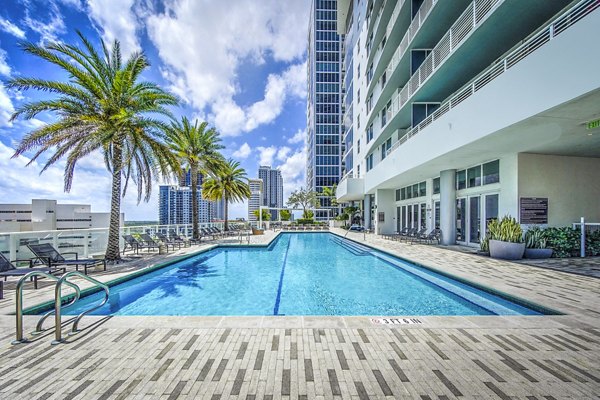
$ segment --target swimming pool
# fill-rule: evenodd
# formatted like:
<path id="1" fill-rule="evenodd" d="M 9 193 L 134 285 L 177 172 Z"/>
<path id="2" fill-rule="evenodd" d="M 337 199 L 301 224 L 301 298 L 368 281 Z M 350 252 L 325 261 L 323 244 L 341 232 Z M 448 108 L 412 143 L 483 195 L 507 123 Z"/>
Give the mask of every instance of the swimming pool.
<path id="1" fill-rule="evenodd" d="M 283 233 L 267 248 L 222 247 L 198 254 L 173 264 L 111 287 L 109 303 L 92 313 L 98 315 L 326 315 L 412 316 L 423 315 L 540 315 L 536 311 L 405 261 L 330 233 Z M 80 299 L 73 308 L 65 308 L 63 313 L 71 315 L 79 313 L 100 301 L 104 295 L 97 293 Z"/>

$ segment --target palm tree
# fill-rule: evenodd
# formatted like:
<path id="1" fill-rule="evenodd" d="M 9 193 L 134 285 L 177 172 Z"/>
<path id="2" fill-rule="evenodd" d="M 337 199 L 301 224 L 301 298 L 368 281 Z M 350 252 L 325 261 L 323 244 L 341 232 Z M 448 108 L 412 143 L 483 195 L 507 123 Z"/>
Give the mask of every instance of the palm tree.
<path id="1" fill-rule="evenodd" d="M 334 185 L 330 187 L 323 187 L 322 194 L 324 196 L 330 198 L 330 204 L 333 206 L 337 206 L 338 204 L 336 197 L 336 193 L 337 185 Z"/>
<path id="2" fill-rule="evenodd" d="M 240 163 L 229 159 L 223 166 L 223 167 L 215 177 L 211 177 L 204 182 L 202 188 L 203 197 L 210 200 L 215 201 L 224 200 L 225 205 L 224 212 L 225 215 L 224 230 L 228 231 L 228 201 L 238 202 L 250 197 L 251 193 L 247 181 L 246 171 L 240 167 Z"/>
<path id="3" fill-rule="evenodd" d="M 156 114 L 170 116 L 170 112 L 164 107 L 178 104 L 177 99 L 153 83 L 140 80 L 140 75 L 149 65 L 148 59 L 141 53 L 133 53 L 123 64 L 119 42 L 115 40 L 110 51 L 102 40 L 100 54 L 81 33 L 77 32 L 83 46 L 55 43 L 41 45 L 25 42 L 20 45 L 24 51 L 59 67 L 69 76 L 67 81 L 57 81 L 31 77 L 20 77 L 9 80 L 8 87 L 20 90 L 35 89 L 53 94 L 52 98 L 27 103 L 18 108 L 11 118 L 12 121 L 21 116 L 29 120 L 42 112 L 50 112 L 58 115 L 56 120 L 25 135 L 16 149 L 13 158 L 29 151 L 35 151 L 29 164 L 33 163 L 45 152 L 51 153 L 42 169 L 41 173 L 62 159 L 66 159 L 64 174 L 64 191 L 70 191 L 77 162 L 86 156 L 96 152 L 102 152 L 107 169 L 112 174 L 111 206 L 108 241 L 105 258 L 112 262 L 120 260 L 119 243 L 119 233 L 121 197 L 125 195 L 130 178 L 137 187 L 138 203 L 143 197 L 146 202 L 150 197 L 153 179 L 158 175 L 169 176 L 173 169 L 179 169 L 177 158 L 161 140 L 161 131 L 166 128 L 164 123 L 155 118 Z"/>
<path id="4" fill-rule="evenodd" d="M 185 169 L 182 174 L 189 169 L 191 175 L 192 209 L 193 239 L 199 239 L 199 230 L 198 225 L 199 221 L 198 200 L 198 174 L 200 173 L 206 176 L 215 176 L 223 166 L 224 162 L 222 155 L 218 151 L 224 147 L 220 143 L 219 133 L 213 128 L 208 128 L 208 122 L 203 122 L 199 124 L 197 120 L 192 125 L 186 117 L 182 117 L 180 122 L 173 121 L 166 133 L 166 140 L 168 145 L 178 158 Z"/>

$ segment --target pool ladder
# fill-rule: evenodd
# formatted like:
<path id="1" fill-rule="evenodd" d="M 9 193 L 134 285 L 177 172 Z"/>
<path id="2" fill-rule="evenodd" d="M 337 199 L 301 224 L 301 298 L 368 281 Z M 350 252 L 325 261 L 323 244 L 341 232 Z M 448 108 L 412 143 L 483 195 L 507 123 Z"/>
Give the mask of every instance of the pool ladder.
<path id="1" fill-rule="evenodd" d="M 78 324 L 84 316 L 101 307 L 108 302 L 109 296 L 109 287 L 105 284 L 80 272 L 76 271 L 68 272 L 59 278 L 46 272 L 34 271 L 23 276 L 17 284 L 15 293 L 16 315 L 16 337 L 12 344 L 26 343 L 28 340 L 24 338 L 23 329 L 23 287 L 26 280 L 40 276 L 56 281 L 55 286 L 54 308 L 46 313 L 41 317 L 36 325 L 36 330 L 31 333 L 33 335 L 40 335 L 43 331 L 43 323 L 50 315 L 54 314 L 55 324 L 55 338 L 52 342 L 53 345 L 64 342 L 62 335 L 62 324 L 61 317 L 62 309 L 73 305 L 80 297 L 81 291 L 78 285 L 68 281 L 68 278 L 75 276 L 87 280 L 96 286 L 104 290 L 105 294 L 103 301 L 99 304 L 87 309 L 66 323 L 73 323 L 70 335 L 78 334 Z M 62 303 L 62 288 L 63 284 L 70 287 L 75 291 L 73 299 L 64 305 Z"/>

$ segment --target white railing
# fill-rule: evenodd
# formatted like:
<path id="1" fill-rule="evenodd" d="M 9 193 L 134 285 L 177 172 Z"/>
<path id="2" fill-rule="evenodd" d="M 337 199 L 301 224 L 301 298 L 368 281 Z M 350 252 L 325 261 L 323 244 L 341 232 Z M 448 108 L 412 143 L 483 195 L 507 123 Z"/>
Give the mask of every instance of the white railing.
<path id="1" fill-rule="evenodd" d="M 36 244 L 49 243 L 61 252 L 75 252 L 81 257 L 87 257 L 104 254 L 107 246 L 108 228 L 94 228 L 92 229 L 57 230 L 0 233 L 0 252 L 4 253 L 10 260 L 27 259 L 33 256 L 27 247 L 27 244 Z M 121 227 L 119 236 L 120 240 L 120 247 L 123 248 L 123 235 L 143 233 L 153 234 L 159 232 L 167 234 L 171 230 L 175 230 L 179 235 L 192 236 L 192 224 L 178 224 L 176 225 L 152 225 L 130 226 Z M 203 223 L 198 225 L 202 228 L 214 226 L 222 228 L 223 223 Z"/>
<path id="2" fill-rule="evenodd" d="M 386 71 L 387 81 L 382 87 L 382 89 L 379 93 L 383 92 L 383 89 L 389 84 L 391 75 L 408 49 L 410 44 L 424 22 L 427 18 L 434 5 L 439 1 L 437 0 L 425 0 L 419 9 L 408 28 L 400 43 L 389 62 L 385 70 Z M 396 6 L 388 24 L 386 31 L 389 39 L 389 34 L 393 28 L 400 11 L 402 4 L 404 0 L 397 2 L 401 7 Z M 374 87 L 380 80 L 379 78 L 369 86 L 371 86 L 368 95 L 374 92 Z M 379 51 L 382 53 L 383 49 Z"/>
<path id="3" fill-rule="evenodd" d="M 600 3 L 596 0 L 582 0 L 516 48 L 506 56 L 489 67 L 470 82 L 456 92 L 434 112 L 417 125 L 412 128 L 390 148 L 390 153 L 433 122 L 468 98 L 509 69 L 547 43 L 584 17 L 600 7 Z M 422 65 L 409 82 L 393 99 L 393 116 L 407 103 L 409 99 L 420 86 L 424 80 L 421 74 L 421 67 L 429 72 L 429 68 Z M 429 56 L 433 61 L 433 72 L 446 57 L 456 48 L 450 31 L 436 47 Z M 495 3 L 502 0 L 479 0 L 474 2 L 476 9 L 469 9 L 473 16 L 474 26 L 484 18 L 493 8 Z M 464 23 L 462 17 L 457 22 Z M 478 6 L 482 8 L 478 12 Z"/>

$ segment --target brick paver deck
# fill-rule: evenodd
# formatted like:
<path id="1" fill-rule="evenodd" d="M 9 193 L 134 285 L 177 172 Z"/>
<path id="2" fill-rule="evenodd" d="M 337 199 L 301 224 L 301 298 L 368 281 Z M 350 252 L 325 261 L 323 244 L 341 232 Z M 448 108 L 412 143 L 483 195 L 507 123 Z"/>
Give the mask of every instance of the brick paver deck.
<path id="1" fill-rule="evenodd" d="M 421 324 L 385 326 L 375 325 L 366 317 L 84 317 L 83 332 L 68 339 L 66 344 L 50 346 L 51 330 L 31 343 L 14 346 L 9 344 L 14 334 L 14 316 L 0 316 L 0 399 L 51 399 L 186 399 L 382 398 L 447 399 L 451 398 L 592 399 L 600 394 L 600 280 L 472 256 L 429 246 L 399 244 L 370 236 L 366 241 L 371 245 L 527 299 L 566 313 L 566 315 L 534 317 L 417 317 Z M 52 295 L 47 288 L 26 292 L 26 303 L 40 301 Z M 107 280 L 136 268 L 132 265 L 94 276 Z M 0 302 L 0 312 L 7 314 L 15 307 L 9 290 L 9 298 Z M 27 316 L 26 323 L 30 328 L 37 319 Z M 350 234 L 354 238 L 362 241 L 362 235 Z M 145 258 L 137 267 L 149 262 Z"/>

